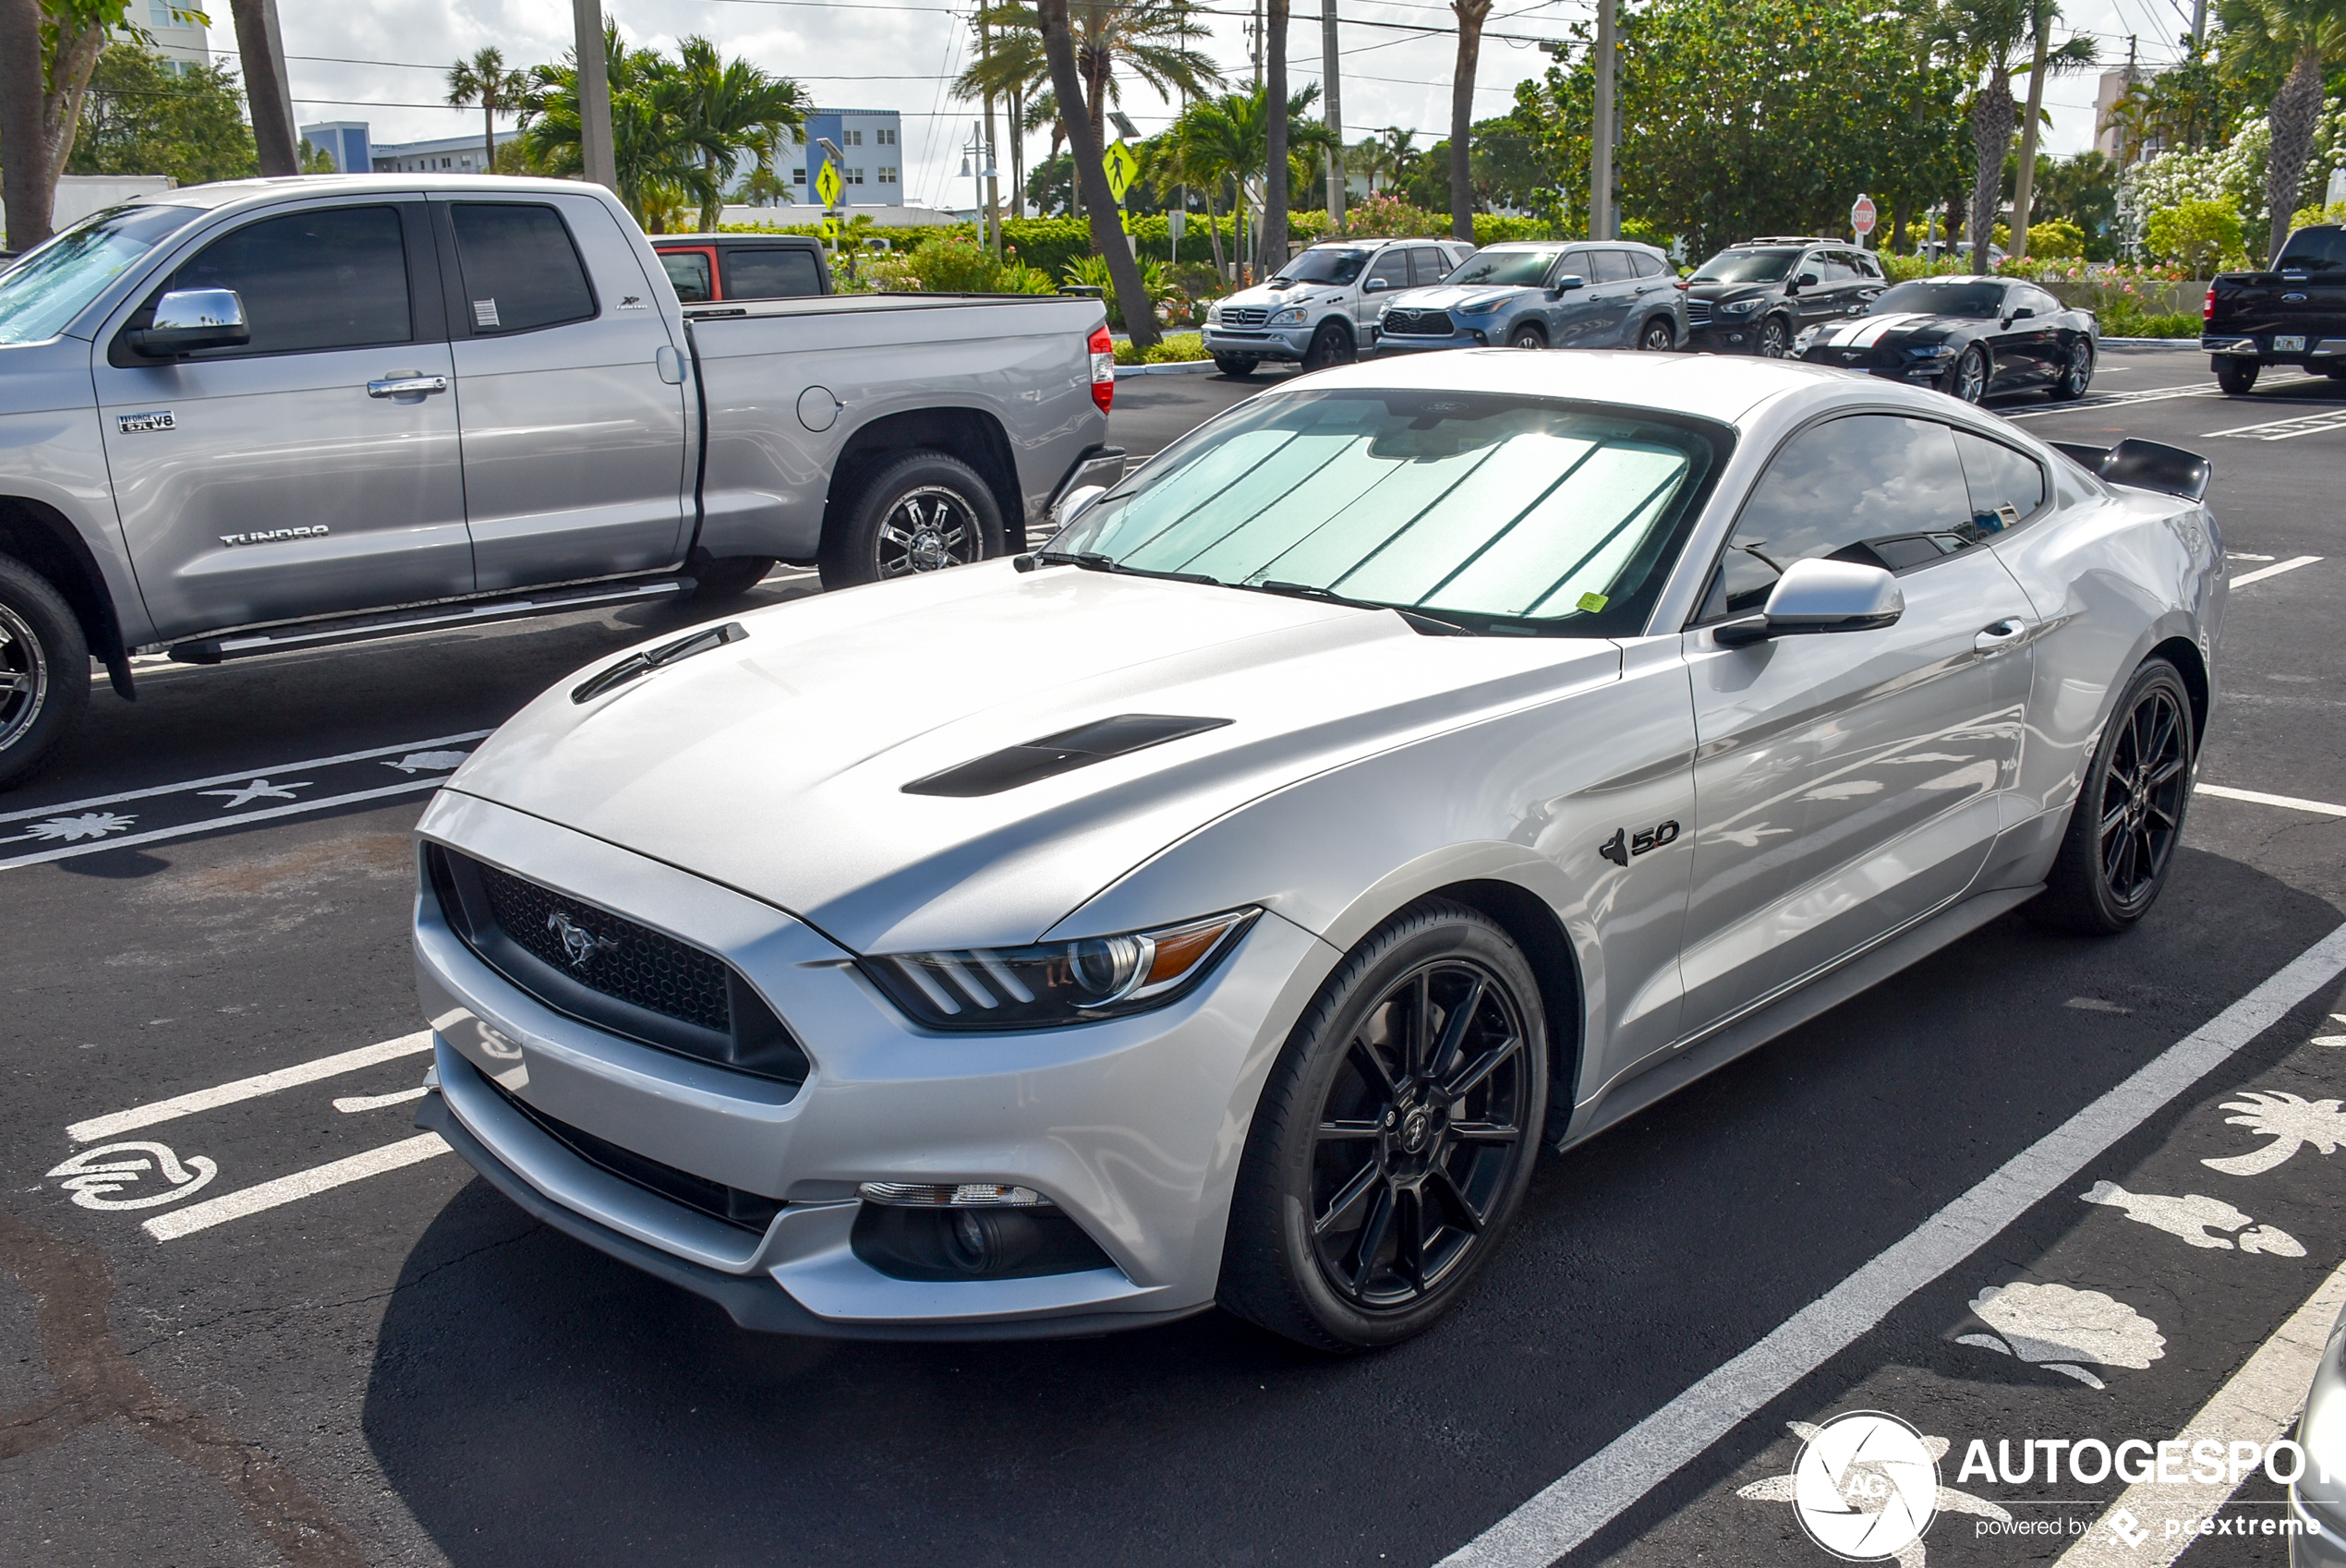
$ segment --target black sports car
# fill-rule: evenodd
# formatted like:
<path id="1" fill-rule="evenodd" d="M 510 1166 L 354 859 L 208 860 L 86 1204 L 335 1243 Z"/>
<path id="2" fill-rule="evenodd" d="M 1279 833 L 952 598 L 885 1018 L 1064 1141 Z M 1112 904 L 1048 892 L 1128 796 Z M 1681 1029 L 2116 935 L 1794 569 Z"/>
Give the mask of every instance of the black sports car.
<path id="1" fill-rule="evenodd" d="M 1888 289 L 1857 315 L 1804 331 L 1795 342 L 1795 354 L 1811 362 L 1936 388 L 1966 401 L 2042 387 L 2057 399 L 2074 399 L 2087 391 L 2095 368 L 2099 328 L 2092 312 L 2063 307 L 2050 292 L 2025 281 L 1986 276 L 1950 276 L 1911 281 Z"/>

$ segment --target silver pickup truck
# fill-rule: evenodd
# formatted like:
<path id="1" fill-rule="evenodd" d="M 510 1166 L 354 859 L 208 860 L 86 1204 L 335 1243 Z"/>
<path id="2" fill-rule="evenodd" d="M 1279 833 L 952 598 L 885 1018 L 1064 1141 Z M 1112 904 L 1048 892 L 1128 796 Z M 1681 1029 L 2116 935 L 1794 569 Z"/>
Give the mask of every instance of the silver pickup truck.
<path id="1" fill-rule="evenodd" d="M 155 650 L 194 664 L 671 596 L 710 599 L 746 591 L 779 561 L 819 563 L 826 587 L 865 583 L 1020 549 L 1060 493 L 1120 474 L 1122 454 L 1104 445 L 1114 369 L 1100 302 L 1082 296 L 837 296 L 684 308 L 626 210 L 600 187 L 549 180 L 361 175 L 230 182 L 181 189 L 96 215 L 0 271 L 0 788 L 19 778 L 57 743 L 87 703 L 93 654 L 124 698 L 134 696 L 130 656 Z"/>

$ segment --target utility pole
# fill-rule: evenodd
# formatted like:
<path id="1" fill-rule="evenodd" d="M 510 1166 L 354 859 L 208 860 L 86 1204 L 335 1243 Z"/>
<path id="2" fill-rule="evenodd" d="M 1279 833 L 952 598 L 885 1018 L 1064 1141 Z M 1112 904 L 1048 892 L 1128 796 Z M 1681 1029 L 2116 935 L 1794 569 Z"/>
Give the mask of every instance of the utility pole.
<path id="1" fill-rule="evenodd" d="M 988 250 L 998 262 L 1002 254 L 1002 244 L 996 152 L 995 98 L 989 88 L 984 98 L 984 151 L 986 176 L 985 199 Z M 990 34 L 982 2 L 976 13 L 981 59 L 990 58 Z"/>
<path id="2" fill-rule="evenodd" d="M 1344 139 L 1339 91 L 1338 46 L 1338 19 L 1336 0 L 1323 0 L 1322 18 L 1325 125 L 1333 142 L 1328 154 L 1327 207 L 1331 235 L 1340 231 L 1344 219 L 1346 200 Z"/>
<path id="3" fill-rule="evenodd" d="M 233 0 L 231 5 L 260 173 L 268 177 L 298 175 L 297 134 L 272 0 Z"/>
<path id="4" fill-rule="evenodd" d="M 600 0 L 573 0 L 583 173 L 587 180 L 617 193 L 618 185 Z"/>
<path id="5" fill-rule="evenodd" d="M 2050 3 L 2041 3 L 2038 12 L 2031 75 L 2023 126 L 2013 211 L 2011 256 L 2017 259 L 2026 257 L 2033 191 L 2034 164 L 2037 152 L 2053 9 Z"/>
<path id="6" fill-rule="evenodd" d="M 2207 0 L 2195 0 L 2191 34 L 2193 55 L 2195 64 L 2205 48 L 2206 30 Z"/>
<path id="7" fill-rule="evenodd" d="M 1250 26 L 1252 64 L 1254 88 L 1259 90 L 1263 86 L 1264 22 L 1263 9 L 1263 0 L 1254 0 L 1252 20 Z"/>
<path id="8" fill-rule="evenodd" d="M 1615 238 L 1618 220 L 1613 209 L 1613 168 L 1617 130 L 1615 112 L 1616 0 L 1598 0 L 1590 167 L 1590 238 L 1593 240 Z"/>

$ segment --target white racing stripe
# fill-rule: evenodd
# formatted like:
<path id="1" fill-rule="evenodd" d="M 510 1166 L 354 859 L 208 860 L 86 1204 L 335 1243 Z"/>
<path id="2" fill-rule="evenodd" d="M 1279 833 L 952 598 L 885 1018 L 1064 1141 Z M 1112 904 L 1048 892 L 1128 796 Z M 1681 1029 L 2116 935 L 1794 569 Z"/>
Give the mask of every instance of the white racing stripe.
<path id="1" fill-rule="evenodd" d="M 2202 783 L 2195 786 L 2194 794 L 2328 815 L 2346 817 L 2346 807 L 2306 799 L 2282 796 L 2211 785 Z"/>
<path id="2" fill-rule="evenodd" d="M 436 1133 L 427 1133 L 164 1213 L 145 1222 L 142 1227 L 158 1241 L 167 1241 L 263 1211 L 313 1196 L 364 1178 L 394 1170 L 451 1152 L 449 1145 Z"/>
<path id="3" fill-rule="evenodd" d="M 425 1031 L 195 1092 L 79 1122 L 66 1128 L 67 1139 L 78 1143 L 91 1142 L 173 1119 L 245 1101 L 389 1061 L 430 1051 L 431 1031 Z"/>
<path id="4" fill-rule="evenodd" d="M 2236 589 L 2307 565 L 2316 563 L 2326 559 L 2318 556 L 2304 555 L 2245 573 L 2231 580 L 2230 586 Z"/>
<path id="5" fill-rule="evenodd" d="M 2208 1438 L 2226 1445 L 2247 1441 L 2264 1449 L 2285 1435 L 2302 1404 L 2341 1306 L 2346 1306 L 2346 1265 L 2340 1265 L 2176 1435 L 2185 1445 Z M 2060 1558 L 2056 1568 L 2166 1568 L 2198 1537 L 2186 1529 L 2169 1534 L 2170 1521 L 2189 1525 L 2213 1516 L 2238 1490 L 2238 1481 L 2162 1483 L 2153 1480 L 2129 1486 L 2096 1527 Z M 2149 1529 L 2150 1538 L 2130 1547 L 2111 1525 L 2122 1509 L 2132 1529 Z"/>
<path id="6" fill-rule="evenodd" d="M 1907 323 L 1921 319 L 1917 312 L 1900 312 L 1868 319 L 1848 340 L 1850 346 L 1868 348 L 1876 346 L 1883 336 Z"/>
<path id="7" fill-rule="evenodd" d="M 2341 925 L 2214 1019 L 2156 1057 L 1748 1348 L 1724 1363 L 1443 1561 L 1442 1568 L 1543 1568 L 1575 1549 L 1792 1386 L 1875 1327 L 1907 1297 L 1972 1255 L 2096 1158 L 2346 970 L 2346 925 Z"/>

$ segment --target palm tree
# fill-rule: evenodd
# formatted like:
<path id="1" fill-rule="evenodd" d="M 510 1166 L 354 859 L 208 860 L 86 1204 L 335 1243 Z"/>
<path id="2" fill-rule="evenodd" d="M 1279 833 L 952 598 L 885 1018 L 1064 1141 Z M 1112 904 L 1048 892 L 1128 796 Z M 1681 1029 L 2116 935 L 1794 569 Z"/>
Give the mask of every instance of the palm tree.
<path id="1" fill-rule="evenodd" d="M 1475 80 L 1482 27 L 1492 8 L 1493 0 L 1451 0 L 1451 7 L 1458 19 L 1457 59 L 1452 87 L 1452 106 L 1449 152 L 1452 221 L 1454 237 L 1471 243 L 1473 203 L 1469 160 Z"/>
<path id="2" fill-rule="evenodd" d="M 604 38 L 618 193 L 641 223 L 664 229 L 666 214 L 681 206 L 680 192 L 697 189 L 704 174 L 686 126 L 689 90 L 677 66 L 654 50 L 630 50 L 612 21 L 606 20 Z M 538 165 L 556 175 L 575 175 L 584 170 L 574 53 L 562 64 L 538 66 L 520 106 L 524 144 Z"/>
<path id="3" fill-rule="evenodd" d="M 1288 230 L 1289 187 L 1288 115 L 1265 115 L 1264 209 L 1259 238 L 1260 265 L 1265 277 L 1276 274 L 1288 259 Z M 1268 0 L 1265 15 L 1264 44 L 1265 103 L 1276 104 L 1287 103 L 1287 62 L 1289 0 Z"/>
<path id="4" fill-rule="evenodd" d="M 983 6 L 971 22 L 980 46 L 971 64 L 952 84 L 955 97 L 978 101 L 991 95 L 1007 101 L 1013 215 L 1022 218 L 1025 183 L 1024 134 L 1048 126 L 1052 135 L 1051 158 L 1056 158 L 1065 134 L 1058 123 L 1055 103 L 1046 86 L 1049 71 L 1032 6 L 1019 2 Z"/>
<path id="5" fill-rule="evenodd" d="M 1183 111 L 1165 139 L 1169 176 L 1200 187 L 1206 193 L 1210 232 L 1215 217 L 1214 194 L 1227 180 L 1233 188 L 1234 207 L 1243 223 L 1248 207 L 1259 209 L 1264 199 L 1271 130 L 1267 88 L 1197 101 Z M 1288 98 L 1286 139 L 1290 187 L 1309 181 L 1312 159 L 1324 156 L 1334 141 L 1324 124 L 1302 116 L 1319 96 L 1318 84 L 1311 84 Z M 1239 255 L 1260 254 L 1267 262 L 1285 260 L 1284 246 L 1276 259 L 1262 242 L 1252 250 L 1241 241 Z M 1218 232 L 1213 232 L 1216 266 L 1223 264 Z"/>
<path id="6" fill-rule="evenodd" d="M 695 185 L 703 233 L 714 230 L 721 214 L 724 189 L 746 156 L 759 169 L 769 169 L 784 133 L 803 128 L 807 103 L 797 82 L 773 76 L 744 59 L 724 60 L 716 45 L 706 38 L 694 35 L 680 43 L 684 137 L 699 158 L 700 176 Z"/>
<path id="7" fill-rule="evenodd" d="M 1974 266 L 1984 268 L 2001 191 L 2004 164 L 2016 127 L 2018 108 L 2011 90 L 2012 78 L 2034 68 L 2020 56 L 2033 48 L 2040 22 L 2060 16 L 2057 0 L 1952 0 L 1942 17 L 1942 38 L 1960 68 L 1975 82 L 1985 73 L 1985 83 L 1975 90 L 1969 112 L 1975 156 L 1975 181 L 1967 211 Z M 2077 34 L 2046 54 L 2045 69 L 2055 72 L 2077 68 L 2094 61 L 2092 39 Z"/>
<path id="8" fill-rule="evenodd" d="M 1067 115 L 1077 189 L 1086 194 L 1094 251 L 1106 261 L 1119 297 L 1131 302 L 1145 299 L 1144 287 L 1130 243 L 1117 216 L 1103 162 L 1104 146 L 1097 121 L 1084 115 Z M 1053 88 L 1062 104 L 1086 102 L 1081 51 L 1068 0 L 1040 0 L 1036 18 L 1051 76 Z M 1161 339 L 1153 311 L 1136 309 L 1125 324 L 1131 342 L 1142 350 L 1153 346 Z"/>
<path id="9" fill-rule="evenodd" d="M 2288 237 L 2322 107 L 2325 66 L 2346 56 L 2346 0 L 2223 0 L 2220 14 L 2225 24 L 2226 68 L 2235 74 L 2287 69 L 2267 110 L 2271 137 L 2267 173 L 2267 200 L 2270 224 L 2268 259 L 2277 259 Z"/>
<path id="10" fill-rule="evenodd" d="M 492 46 L 480 49 L 470 58 L 452 66 L 447 78 L 447 100 L 453 107 L 465 107 L 478 103 L 484 112 L 484 174 L 493 173 L 496 154 L 495 120 L 498 114 L 517 112 L 529 82 L 522 71 L 506 67 L 500 50 Z"/>

